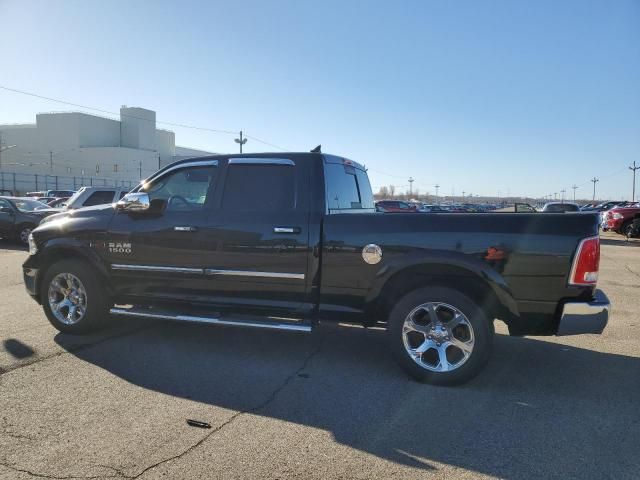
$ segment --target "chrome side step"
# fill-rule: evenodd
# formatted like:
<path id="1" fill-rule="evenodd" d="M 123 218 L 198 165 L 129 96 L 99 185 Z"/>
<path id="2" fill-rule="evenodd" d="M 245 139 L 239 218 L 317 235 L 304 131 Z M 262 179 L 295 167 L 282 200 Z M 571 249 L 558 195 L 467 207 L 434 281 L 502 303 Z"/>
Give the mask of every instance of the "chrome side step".
<path id="1" fill-rule="evenodd" d="M 121 316 L 158 319 L 222 325 L 280 330 L 306 332 L 312 332 L 312 325 L 301 323 L 289 323 L 265 320 L 256 320 L 244 318 L 240 319 L 217 317 L 212 317 L 196 315 L 186 315 L 169 312 L 157 311 L 149 309 L 132 307 L 128 308 L 114 307 L 110 309 L 110 314 Z"/>

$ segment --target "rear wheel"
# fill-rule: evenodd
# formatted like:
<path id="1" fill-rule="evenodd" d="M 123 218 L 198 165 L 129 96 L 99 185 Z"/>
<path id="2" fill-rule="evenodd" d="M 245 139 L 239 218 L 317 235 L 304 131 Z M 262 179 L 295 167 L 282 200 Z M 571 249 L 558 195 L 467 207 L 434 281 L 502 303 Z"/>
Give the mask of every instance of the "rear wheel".
<path id="1" fill-rule="evenodd" d="M 467 296 L 453 289 L 442 287 L 426 287 L 411 292 L 401 299 L 392 311 L 389 320 L 389 341 L 394 356 L 402 368 L 416 380 L 426 383 L 442 385 L 453 385 L 466 382 L 479 373 L 486 363 L 491 351 L 493 330 L 483 311 Z"/>
<path id="2" fill-rule="evenodd" d="M 52 325 L 61 332 L 78 334 L 92 332 L 99 329 L 103 325 L 108 313 L 109 303 L 95 273 L 87 263 L 76 260 L 62 260 L 52 265 L 46 272 L 41 286 L 41 299 L 44 311 Z"/>
<path id="3" fill-rule="evenodd" d="M 19 225 L 16 231 L 16 240 L 23 245 L 28 245 L 28 238 L 35 226 L 30 224 L 23 224 Z"/>

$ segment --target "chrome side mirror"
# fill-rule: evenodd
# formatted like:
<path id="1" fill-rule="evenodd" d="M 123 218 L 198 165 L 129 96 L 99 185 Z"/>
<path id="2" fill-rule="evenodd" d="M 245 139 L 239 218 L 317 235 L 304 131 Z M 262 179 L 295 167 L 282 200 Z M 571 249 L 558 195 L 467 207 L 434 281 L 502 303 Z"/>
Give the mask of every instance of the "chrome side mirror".
<path id="1" fill-rule="evenodd" d="M 146 211 L 150 209 L 150 199 L 147 193 L 138 192 L 136 193 L 128 193 L 121 199 L 116 203 L 116 208 L 121 211 L 128 212 L 142 212 Z"/>

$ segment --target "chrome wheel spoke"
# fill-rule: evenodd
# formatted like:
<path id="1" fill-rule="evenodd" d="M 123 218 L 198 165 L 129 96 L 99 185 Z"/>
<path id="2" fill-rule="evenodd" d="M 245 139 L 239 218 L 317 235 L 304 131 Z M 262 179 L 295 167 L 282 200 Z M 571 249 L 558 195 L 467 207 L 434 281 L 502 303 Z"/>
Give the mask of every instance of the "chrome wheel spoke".
<path id="1" fill-rule="evenodd" d="M 437 313 L 437 310 L 438 304 L 430 303 L 428 304 L 427 305 L 426 310 L 428 313 L 430 320 L 431 325 L 435 325 L 440 322 L 439 321 Z"/>
<path id="2" fill-rule="evenodd" d="M 469 343 L 470 342 L 465 342 L 454 337 L 450 340 L 449 345 L 450 345 L 461 350 L 465 356 L 466 356 L 470 355 L 473 349 L 473 344 Z"/>
<path id="3" fill-rule="evenodd" d="M 442 343 L 437 349 L 439 360 L 438 367 L 439 367 L 438 371 L 446 372 L 450 370 L 451 365 L 447 359 L 446 350 L 447 345 Z"/>
<path id="4" fill-rule="evenodd" d="M 421 333 L 426 335 L 429 332 L 430 328 L 428 325 L 421 325 L 417 323 L 416 323 L 414 319 L 410 319 L 409 321 L 405 323 L 404 327 L 405 333 L 413 331 Z"/>
<path id="5" fill-rule="evenodd" d="M 463 324 L 466 319 L 463 314 L 456 313 L 452 319 L 445 323 L 445 326 L 450 330 L 452 330 L 458 326 Z"/>

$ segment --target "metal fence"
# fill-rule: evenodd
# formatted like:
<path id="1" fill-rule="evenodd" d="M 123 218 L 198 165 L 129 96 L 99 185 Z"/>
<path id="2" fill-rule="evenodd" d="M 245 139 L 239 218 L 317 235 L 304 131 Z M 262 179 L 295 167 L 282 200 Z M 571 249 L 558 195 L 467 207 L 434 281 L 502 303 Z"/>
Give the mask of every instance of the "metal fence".
<path id="1" fill-rule="evenodd" d="M 82 187 L 87 186 L 94 186 L 117 187 L 132 188 L 138 184 L 138 181 L 122 180 L 107 178 L 76 176 L 43 175 L 35 174 L 0 171 L 0 189 L 5 190 L 11 190 L 14 195 L 22 195 L 28 192 L 34 191 L 51 190 L 77 190 Z"/>

